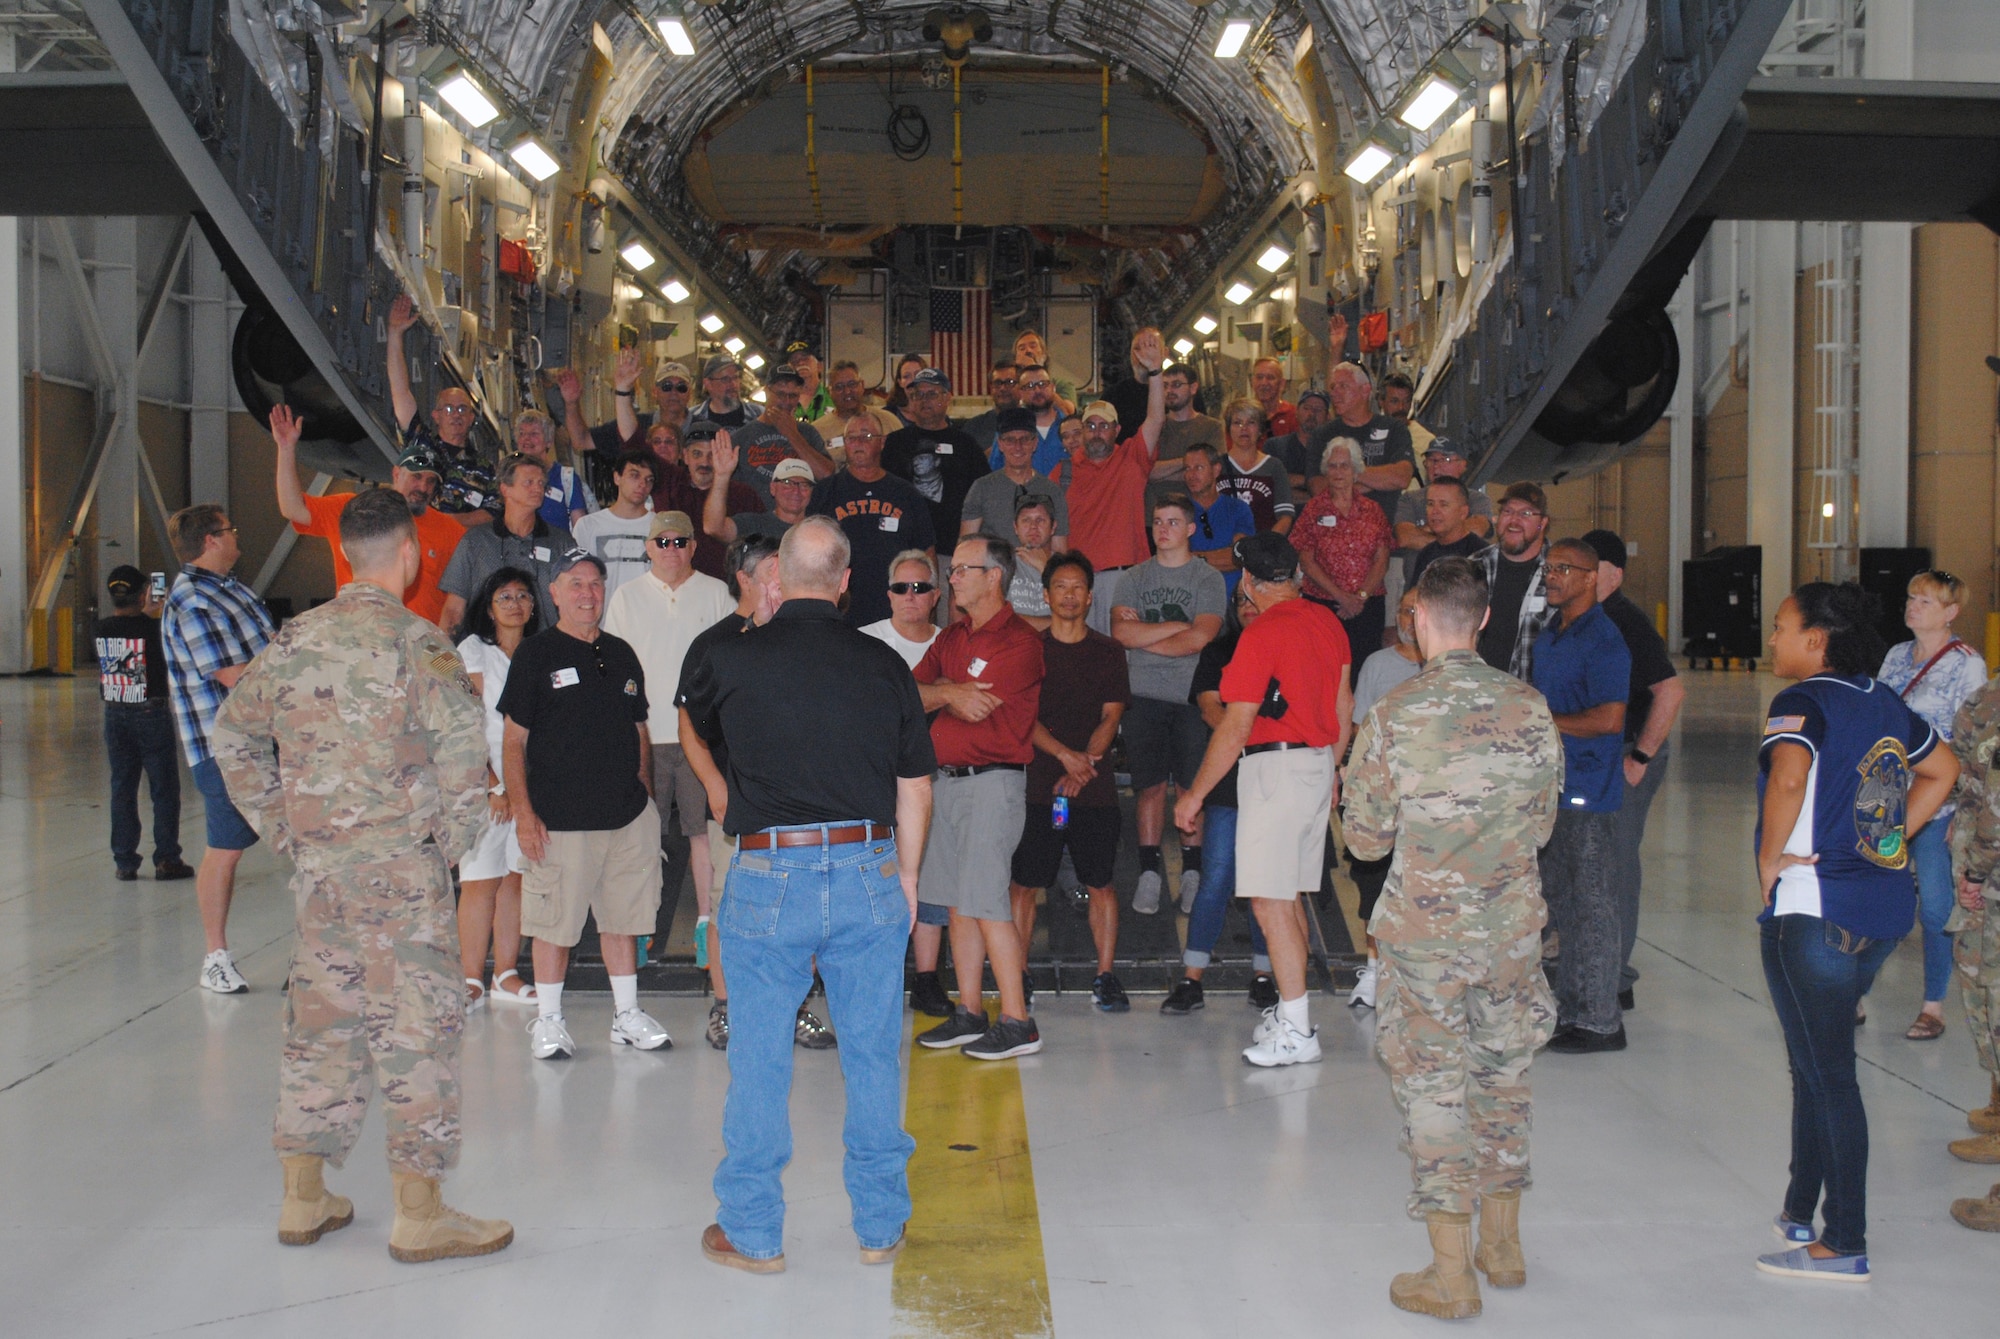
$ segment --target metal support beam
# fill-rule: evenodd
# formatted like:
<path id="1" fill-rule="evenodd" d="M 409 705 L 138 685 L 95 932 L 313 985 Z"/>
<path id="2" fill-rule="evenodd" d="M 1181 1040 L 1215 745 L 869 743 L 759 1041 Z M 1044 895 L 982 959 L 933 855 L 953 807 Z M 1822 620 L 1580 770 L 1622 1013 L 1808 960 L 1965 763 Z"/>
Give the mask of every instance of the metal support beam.
<path id="1" fill-rule="evenodd" d="M 82 578 L 73 599 L 80 608 L 93 602 L 96 581 L 121 563 L 142 567 L 139 542 L 139 457 L 144 451 L 137 424 L 137 389 L 139 358 L 138 228 L 135 217 L 90 219 L 93 264 L 89 284 L 90 300 L 77 304 L 76 315 L 91 341 L 107 349 L 112 361 L 111 375 L 101 377 L 97 399 L 99 415 L 109 414 L 114 423 L 101 463 L 96 502 L 96 550 L 94 566 Z M 70 231 L 66 226 L 57 226 L 59 236 Z"/>
<path id="2" fill-rule="evenodd" d="M 229 286 L 223 270 L 205 236 L 196 234 L 189 240 L 185 351 L 189 412 L 189 502 L 212 502 L 229 509 L 229 492 L 228 419 L 231 403 Z"/>
<path id="3" fill-rule="evenodd" d="M 1763 619 L 1792 588 L 1795 478 L 1796 280 L 1798 269 L 1798 224 L 1786 222 L 1752 223 L 1751 319 L 1748 387 L 1747 540 L 1762 547 Z"/>
<path id="4" fill-rule="evenodd" d="M 1669 413 L 1669 477 L 1667 557 L 1668 646 L 1673 649 L 1682 646 L 1683 563 L 1693 556 L 1694 436 L 1697 395 L 1690 363 L 1679 379 Z M 1694 271 L 1689 271 L 1668 309 L 1680 347 L 1690 352 L 1696 348 L 1695 302 L 1699 289 Z"/>

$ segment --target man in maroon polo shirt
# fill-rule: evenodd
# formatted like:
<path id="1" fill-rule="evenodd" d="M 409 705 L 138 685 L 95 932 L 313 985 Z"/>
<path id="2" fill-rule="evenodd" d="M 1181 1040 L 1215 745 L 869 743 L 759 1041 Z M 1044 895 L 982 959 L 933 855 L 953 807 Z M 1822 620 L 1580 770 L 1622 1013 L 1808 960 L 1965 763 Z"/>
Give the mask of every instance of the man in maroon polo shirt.
<path id="1" fill-rule="evenodd" d="M 917 1039 L 934 1050 L 958 1045 L 977 1059 L 1000 1060 L 1041 1050 L 1040 1036 L 1027 1007 L 1024 987 L 1025 949 L 1014 924 L 1010 896 L 1011 860 L 1024 826 L 1026 767 L 1031 760 L 1045 665 L 1040 634 L 1013 613 L 1005 598 L 1016 564 L 1012 544 L 984 535 L 965 538 L 956 545 L 949 573 L 957 606 L 965 616 L 937 635 L 914 671 L 926 712 L 936 712 L 930 731 L 939 766 L 935 781 L 933 821 L 920 875 L 919 901 L 949 908 L 949 931 L 959 988 L 957 1011 Z M 998 987 L 1001 1014 L 989 1025 L 982 1005 L 982 969 L 989 958 Z"/>
<path id="2" fill-rule="evenodd" d="M 1336 765 L 1351 720 L 1350 649 L 1339 620 L 1325 607 L 1300 598 L 1298 556 L 1284 536 L 1268 531 L 1239 541 L 1243 575 L 1238 589 L 1256 604 L 1260 614 L 1244 631 L 1220 685 L 1224 719 L 1213 733 L 1200 772 L 1175 805 L 1175 822 L 1185 832 L 1193 833 L 1206 795 L 1238 764 L 1237 896 L 1249 898 L 1268 945 L 1280 998 L 1259 1023 L 1244 1057 L 1252 1065 L 1271 1067 L 1318 1061 L 1322 1051 L 1309 1017 L 1306 983 L 1307 937 L 1297 900 L 1320 886 L 1330 811 L 1337 789 Z"/>

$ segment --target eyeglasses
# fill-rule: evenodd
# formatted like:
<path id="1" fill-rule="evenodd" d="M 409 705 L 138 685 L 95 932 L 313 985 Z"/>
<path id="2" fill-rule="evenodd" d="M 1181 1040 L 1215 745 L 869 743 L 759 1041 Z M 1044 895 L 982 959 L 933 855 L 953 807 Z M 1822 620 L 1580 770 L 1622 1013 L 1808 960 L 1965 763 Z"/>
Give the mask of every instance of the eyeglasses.
<path id="1" fill-rule="evenodd" d="M 1020 389 L 1040 389 L 1053 386 L 1053 380 L 1044 379 L 1032 382 L 1022 381 L 1018 382 Z"/>
<path id="2" fill-rule="evenodd" d="M 1211 539 L 1215 536 L 1209 515 L 1204 511 L 1198 518 L 1198 523 L 1205 539 Z"/>
<path id="3" fill-rule="evenodd" d="M 1499 513 L 1502 517 L 1517 519 L 1528 519 L 1545 515 L 1541 511 L 1530 508 L 1502 507 Z"/>
<path id="4" fill-rule="evenodd" d="M 1597 564 L 1582 566 L 1564 563 L 1552 563 L 1547 566 L 1546 570 L 1547 574 L 1563 577 L 1574 574 L 1585 573 L 1594 573 L 1597 569 Z"/>
<path id="5" fill-rule="evenodd" d="M 531 593 L 519 590 L 507 590 L 496 593 L 492 598 L 493 602 L 497 604 L 532 604 L 535 598 Z"/>
<path id="6" fill-rule="evenodd" d="M 685 549 L 693 543 L 692 537 L 677 535 L 661 535 L 653 538 L 652 542 L 655 547 L 662 549 L 672 548 L 677 549 Z"/>
<path id="7" fill-rule="evenodd" d="M 221 527 L 207 532 L 209 535 L 218 536 L 238 533 L 240 527 L 233 526 Z"/>
<path id="8" fill-rule="evenodd" d="M 689 392 L 691 388 L 689 382 L 678 380 L 666 380 L 657 383 L 657 388 L 663 393 L 679 393 L 684 394 Z"/>
<path id="9" fill-rule="evenodd" d="M 978 571 L 997 570 L 996 564 L 954 564 L 949 569 L 949 574 L 955 578 L 965 574 Z"/>
<path id="10" fill-rule="evenodd" d="M 438 406 L 437 405 L 434 412 L 441 414 L 451 414 L 456 415 L 465 414 L 470 415 L 473 411 L 470 405 L 447 404 Z"/>
<path id="11" fill-rule="evenodd" d="M 1002 388 L 1019 386 L 1018 378 L 1002 378 L 996 377 L 989 379 L 989 386 Z"/>
<path id="12" fill-rule="evenodd" d="M 872 430 L 863 432 L 849 432 L 843 439 L 845 444 L 850 446 L 855 443 L 878 440 L 880 435 Z"/>
<path id="13" fill-rule="evenodd" d="M 935 583 L 926 581 L 914 582 L 891 582 L 887 588 L 890 594 L 899 596 L 924 595 L 932 593 L 938 589 Z"/>

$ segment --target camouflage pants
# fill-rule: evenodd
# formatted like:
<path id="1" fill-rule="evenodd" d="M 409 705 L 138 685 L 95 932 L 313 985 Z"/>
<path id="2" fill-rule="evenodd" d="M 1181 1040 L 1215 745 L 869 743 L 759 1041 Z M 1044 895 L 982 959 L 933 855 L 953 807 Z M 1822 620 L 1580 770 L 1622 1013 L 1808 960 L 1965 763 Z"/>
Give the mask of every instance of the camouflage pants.
<path id="1" fill-rule="evenodd" d="M 1425 947 L 1380 943 L 1381 973 L 1378 982 L 1377 1047 L 1404 1122 L 1400 1146 L 1411 1156 L 1414 1187 L 1407 1209 L 1415 1219 L 1433 1212 L 1470 1213 L 1483 1192 L 1526 1190 L 1531 1183 L 1528 1144 L 1532 1110 L 1528 1071 L 1533 1056 L 1554 1030 L 1554 1003 L 1542 970 L 1540 935 L 1535 933 L 1507 946 Z"/>
<path id="2" fill-rule="evenodd" d="M 456 1163 L 460 1141 L 457 1061 L 465 1022 L 457 924 L 447 863 L 435 847 L 404 856 L 320 875 L 297 874 L 298 932 L 287 999 L 274 1144 L 279 1155 L 317 1154 L 340 1166 L 359 1135 L 371 1094 L 379 1086 L 387 1120 L 388 1160 L 392 1168 L 435 1177 Z"/>
<path id="3" fill-rule="evenodd" d="M 1963 914 L 1953 947 L 1955 965 L 1969 1027 L 1982 1068 L 2000 1077 L 2000 913 L 1992 903 L 1997 890 L 1990 884 L 1984 911 Z"/>

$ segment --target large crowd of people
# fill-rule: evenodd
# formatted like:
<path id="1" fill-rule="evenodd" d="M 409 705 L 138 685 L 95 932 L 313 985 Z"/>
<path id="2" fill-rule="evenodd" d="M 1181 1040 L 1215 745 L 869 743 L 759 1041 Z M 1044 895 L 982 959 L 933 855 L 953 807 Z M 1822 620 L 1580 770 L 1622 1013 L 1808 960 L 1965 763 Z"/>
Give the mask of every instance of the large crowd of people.
<path id="1" fill-rule="evenodd" d="M 638 413 L 639 358 L 620 355 L 612 424 L 585 425 L 576 375 L 557 375 L 571 464 L 547 414 L 525 411 L 498 460 L 478 454 L 467 393 L 450 387 L 419 413 L 401 341 L 415 314 L 400 301 L 390 317 L 390 381 L 403 448 L 388 488 L 323 499 L 300 491 L 293 413 L 271 414 L 279 508 L 297 530 L 332 542 L 338 593 L 279 630 L 234 568 L 237 531 L 219 506 L 189 506 L 170 522 L 181 573 L 163 597 L 120 568 L 101 636 L 119 877 L 139 868 L 138 775 L 153 778 L 156 876 L 183 877 L 171 770 L 158 765 L 168 708 L 207 808 L 207 850 L 195 875 L 208 947 L 201 985 L 243 993 L 225 934 L 236 862 L 263 835 L 299 865 L 299 924 L 276 1141 L 286 1172 L 280 1239 L 304 1244 L 352 1218 L 320 1173 L 350 1149 L 373 1085 L 389 1107 L 400 1260 L 500 1250 L 512 1229 L 445 1208 L 438 1181 L 457 1153 L 456 1051 L 466 1012 L 494 1003 L 530 1010 L 528 1054 L 545 1062 L 581 1054 L 563 1006 L 568 958 L 593 918 L 614 998 L 610 1043 L 660 1051 L 673 1042 L 639 1000 L 637 970 L 662 933 L 662 849 L 685 839 L 712 1006 L 705 1038 L 731 1065 L 708 1258 L 757 1273 L 781 1268 L 790 1048 L 841 1046 L 853 1221 L 865 1262 L 893 1259 L 910 1209 L 897 1096 L 902 1001 L 936 1020 L 917 1041 L 994 1062 L 1042 1049 L 1026 961 L 1043 897 L 1072 866 L 1095 953 L 1094 1006 L 1132 1008 L 1116 970 L 1120 914 L 1187 916 L 1182 979 L 1159 1008 L 1171 1018 L 1196 1010 L 1233 901 L 1246 915 L 1255 953 L 1247 1063 L 1278 1068 L 1321 1058 L 1307 992 L 1312 916 L 1338 821 L 1370 935 L 1352 1006 L 1374 1008 L 1434 1261 L 1391 1285 L 1397 1306 L 1442 1317 L 1477 1314 L 1480 1289 L 1526 1282 L 1519 1232 L 1534 1054 L 1621 1051 L 1634 992 L 1642 830 L 1684 694 L 1653 623 L 1619 592 L 1629 551 L 1613 532 L 1555 538 L 1540 487 L 1468 488 L 1462 448 L 1408 420 L 1409 391 L 1346 363 L 1294 403 L 1275 360 L 1251 367 L 1247 395 L 1201 414 L 1201 377 L 1142 329 L 1119 385 L 1083 404 L 1030 330 L 992 370 L 993 408 L 954 422 L 950 378 L 911 354 L 875 406 L 857 368 L 794 349 L 749 404 L 732 355 L 656 369 L 651 414 Z M 1951 629 L 1964 587 L 1936 571 L 1911 583 L 1908 642 L 1883 652 L 1851 587 L 1804 586 L 1776 613 L 1773 669 L 1795 683 L 1772 704 L 1760 751 L 1762 950 L 1795 1081 L 1794 1154 L 1768 1272 L 1865 1279 L 1866 1122 L 1854 1076 L 1853 1032 L 1876 967 L 1921 918 L 1926 1000 L 1909 1037 L 1937 1037 L 1954 950 L 1984 1065 L 1999 1075 L 2000 951 L 1979 889 L 2000 855 L 2000 793 L 1983 789 L 2000 731 L 2000 692 Z M 1116 887 L 1122 771 L 1134 796 L 1138 876 L 1127 902 Z M 2000 1077 L 1992 1095 L 1958 1157 L 2000 1163 Z M 2000 1187 L 1952 1210 L 1967 1225 L 2000 1231 Z M 822 988 L 832 1029 L 805 1008 Z"/>

